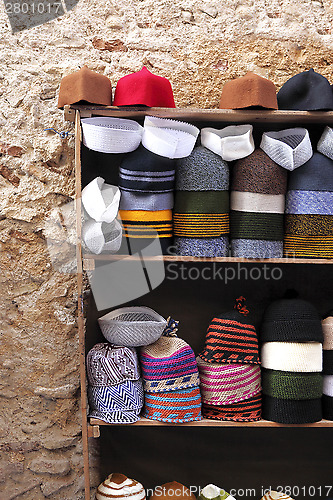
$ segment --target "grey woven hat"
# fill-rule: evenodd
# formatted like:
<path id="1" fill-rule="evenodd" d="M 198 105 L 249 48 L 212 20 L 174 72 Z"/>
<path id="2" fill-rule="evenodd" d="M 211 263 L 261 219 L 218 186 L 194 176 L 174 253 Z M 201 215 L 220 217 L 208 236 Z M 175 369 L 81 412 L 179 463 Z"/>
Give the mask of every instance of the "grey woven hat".
<path id="1" fill-rule="evenodd" d="M 163 317 L 153 310 L 148 307 L 140 306 L 128 307 L 120 308 L 110 312 L 98 319 L 98 323 L 105 338 L 111 343 L 118 346 L 137 347 L 151 344 L 157 340 L 162 334 L 167 322 Z"/>
<path id="2" fill-rule="evenodd" d="M 229 189 L 229 168 L 227 163 L 218 155 L 203 146 L 200 146 L 193 149 L 191 155 L 177 162 L 176 179 L 176 190 L 183 191 L 207 191 L 212 190 L 216 191 L 220 190 L 223 191 Z"/>

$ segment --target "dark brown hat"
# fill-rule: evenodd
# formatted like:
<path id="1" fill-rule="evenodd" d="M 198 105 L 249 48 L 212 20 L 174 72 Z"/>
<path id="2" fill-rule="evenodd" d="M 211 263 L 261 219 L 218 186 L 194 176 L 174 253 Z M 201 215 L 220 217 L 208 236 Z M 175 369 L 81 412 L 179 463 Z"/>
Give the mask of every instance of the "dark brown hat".
<path id="1" fill-rule="evenodd" d="M 62 108 L 66 105 L 82 102 L 85 102 L 98 105 L 112 105 L 112 90 L 111 81 L 105 76 L 90 70 L 84 65 L 80 70 L 76 72 L 64 77 L 61 81 L 58 102 L 58 108 Z"/>
<path id="2" fill-rule="evenodd" d="M 258 107 L 270 109 L 278 109 L 275 84 L 269 80 L 262 77 L 251 72 L 249 72 L 244 76 L 230 81 L 225 84 L 222 90 L 219 107 L 221 109 L 239 109 L 251 107 Z"/>

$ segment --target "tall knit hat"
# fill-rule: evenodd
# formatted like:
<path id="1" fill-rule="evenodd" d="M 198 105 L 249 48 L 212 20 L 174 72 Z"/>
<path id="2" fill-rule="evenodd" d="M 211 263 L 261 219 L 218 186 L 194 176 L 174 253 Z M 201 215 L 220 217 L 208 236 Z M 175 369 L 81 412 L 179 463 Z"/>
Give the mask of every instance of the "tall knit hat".
<path id="1" fill-rule="evenodd" d="M 323 76 L 311 69 L 293 76 L 282 86 L 278 93 L 277 98 L 279 109 L 298 110 L 310 111 L 315 110 L 333 110 L 333 97 L 331 87 L 329 81 Z"/>
<path id="2" fill-rule="evenodd" d="M 324 338 L 323 349 L 323 373 L 326 375 L 333 375 L 333 310 L 328 313 L 326 317 L 322 321 L 322 325 Z"/>
<path id="3" fill-rule="evenodd" d="M 271 490 L 264 495 L 261 500 L 295 500 L 288 496 L 288 495 L 281 492 L 278 492 Z"/>
<path id="4" fill-rule="evenodd" d="M 269 304 L 264 313 L 260 333 L 260 342 L 323 342 L 323 332 L 318 310 L 309 302 L 298 298 L 288 299 L 287 298 L 273 301 Z"/>
<path id="5" fill-rule="evenodd" d="M 153 74 L 144 66 L 140 71 L 126 76 L 122 78 L 117 82 L 114 99 L 114 105 L 117 106 L 142 105 L 153 107 L 160 107 L 175 108 L 175 105 L 172 88 L 170 82 L 165 78 Z"/>
<path id="6" fill-rule="evenodd" d="M 200 495 L 198 496 L 198 500 L 235 500 L 235 498 L 223 489 L 220 488 L 212 484 L 209 484 L 200 490 Z"/>
<path id="7" fill-rule="evenodd" d="M 278 109 L 276 93 L 276 89 L 274 83 L 269 80 L 262 77 L 251 72 L 249 72 L 244 76 L 228 82 L 223 87 L 219 105 L 219 108 L 224 109 L 241 109 L 251 107 L 256 107 L 272 109 Z"/>
<path id="8" fill-rule="evenodd" d="M 196 498 L 192 492 L 185 486 L 175 481 L 172 481 L 156 487 L 154 493 L 151 495 L 150 500 L 196 500 Z"/>
<path id="9" fill-rule="evenodd" d="M 116 385 L 126 380 L 138 380 L 140 377 L 140 371 L 137 354 L 134 348 L 114 346 L 109 343 L 98 343 L 88 352 L 86 360 L 88 380 L 91 386 L 107 386 Z"/>
<path id="10" fill-rule="evenodd" d="M 99 105 L 112 105 L 112 90 L 111 81 L 105 76 L 90 70 L 84 65 L 80 70 L 65 77 L 61 80 L 58 102 L 58 108 L 62 108 L 66 105 L 84 102 Z"/>
<path id="11" fill-rule="evenodd" d="M 228 256 L 229 241 L 228 237 L 229 229 L 229 167 L 218 155 L 203 147 L 195 147 L 191 155 L 177 163 L 176 188 L 174 214 L 173 220 L 174 224 L 175 243 L 178 254 L 184 255 L 207 256 Z"/>
<path id="12" fill-rule="evenodd" d="M 236 257 L 251 258 L 283 257 L 283 227 L 285 204 L 285 195 L 287 184 L 287 171 L 275 163 L 264 151 L 257 149 L 249 156 L 236 162 L 233 169 L 233 177 L 231 185 L 230 212 L 230 230 L 232 255 Z"/>
<path id="13" fill-rule="evenodd" d="M 199 355 L 202 360 L 211 363 L 241 363 L 260 364 L 257 333 L 254 325 L 249 322 L 246 317 L 249 312 L 246 307 L 244 297 L 239 297 L 236 301 L 233 311 L 226 312 L 213 318 L 208 328 L 205 340 L 205 348 Z"/>
<path id="14" fill-rule="evenodd" d="M 286 205 L 284 250 L 285 256 L 329 258 L 333 257 L 333 161 L 320 153 L 316 152 L 310 160 L 290 174 L 286 199 Z"/>
<path id="15" fill-rule="evenodd" d="M 98 488 L 96 494 L 96 500 L 107 500 L 111 499 L 116 500 L 145 500 L 146 496 L 145 491 L 141 483 L 132 479 L 127 478 L 125 475 L 118 473 L 113 473 L 108 476 L 106 480 L 101 483 Z"/>
<path id="16" fill-rule="evenodd" d="M 177 330 L 178 322 L 168 317 L 168 324 L 162 336 L 154 343 L 141 348 L 140 353 L 140 357 L 144 387 L 144 391 L 154 393 L 165 392 L 183 389 L 198 386 L 200 382 L 197 364 L 194 352 L 190 346 L 176 334 Z"/>

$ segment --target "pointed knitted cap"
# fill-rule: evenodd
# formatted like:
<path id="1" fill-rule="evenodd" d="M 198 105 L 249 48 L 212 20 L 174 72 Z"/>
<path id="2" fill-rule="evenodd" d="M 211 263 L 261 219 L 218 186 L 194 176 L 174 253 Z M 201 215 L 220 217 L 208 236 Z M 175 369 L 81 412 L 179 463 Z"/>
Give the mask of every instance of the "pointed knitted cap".
<path id="1" fill-rule="evenodd" d="M 157 341 L 150 345 L 141 348 L 140 357 L 144 387 L 146 392 L 164 392 L 173 391 L 198 386 L 200 382 L 198 369 L 194 352 L 187 342 L 180 338 L 176 335 L 178 322 L 168 317 L 168 322 L 163 334 Z"/>
<path id="2" fill-rule="evenodd" d="M 154 492 L 150 498 L 150 500 L 196 500 L 195 495 L 185 486 L 175 481 L 172 481 L 157 487 Z"/>
<path id="3" fill-rule="evenodd" d="M 236 301 L 233 310 L 214 317 L 209 326 L 207 331 L 204 350 L 199 354 L 200 358 L 209 363 L 247 363 L 260 364 L 257 333 L 254 325 L 247 320 L 247 316 L 249 312 L 246 306 L 244 297 L 239 297 Z"/>
<path id="4" fill-rule="evenodd" d="M 333 110 L 333 95 L 329 81 L 323 76 L 311 69 L 293 76 L 282 86 L 277 95 L 278 105 L 278 109 L 311 111 L 314 110 Z"/>
<path id="5" fill-rule="evenodd" d="M 114 106 L 144 105 L 150 107 L 162 107 L 175 108 L 175 104 L 171 85 L 168 79 L 155 75 L 149 71 L 145 66 L 140 71 L 126 76 L 120 79 L 117 84 L 115 92 L 114 101 Z"/>
<path id="6" fill-rule="evenodd" d="M 108 477 L 104 482 L 100 484 L 97 490 L 96 495 L 96 500 L 105 500 L 110 499 L 119 500 L 123 499 L 134 500 L 143 500 L 146 498 L 145 491 L 142 484 L 132 479 L 127 478 L 125 475 L 118 473 L 111 473 Z"/>
<path id="7" fill-rule="evenodd" d="M 258 107 L 270 109 L 278 109 L 276 93 L 276 89 L 273 82 L 252 72 L 248 72 L 245 76 L 227 82 L 223 87 L 219 105 L 219 108 L 224 109 L 241 109 L 251 107 Z"/>
<path id="8" fill-rule="evenodd" d="M 80 70 L 64 77 L 61 81 L 58 102 L 58 108 L 62 108 L 67 105 L 83 102 L 99 105 L 112 105 L 112 92 L 111 81 L 105 76 L 90 70 L 87 66 L 83 66 Z"/>

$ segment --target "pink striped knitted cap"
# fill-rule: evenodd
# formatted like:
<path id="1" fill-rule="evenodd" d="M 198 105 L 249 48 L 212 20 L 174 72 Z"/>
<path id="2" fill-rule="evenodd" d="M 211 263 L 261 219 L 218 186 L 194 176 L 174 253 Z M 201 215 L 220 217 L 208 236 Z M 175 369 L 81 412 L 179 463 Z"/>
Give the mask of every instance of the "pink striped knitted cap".
<path id="1" fill-rule="evenodd" d="M 209 363 L 197 356 L 197 361 L 200 377 L 200 385 L 203 402 L 210 405 L 226 405 L 246 400 L 260 393 L 261 387 L 261 381 L 260 366 L 253 364 L 231 364 Z"/>
<path id="2" fill-rule="evenodd" d="M 140 357 L 144 390 L 147 392 L 164 392 L 173 391 L 198 386 L 200 382 L 197 364 L 194 352 L 188 343 L 176 336 L 178 322 L 169 318 L 167 326 L 162 336 L 154 343 L 150 345 L 142 347 L 140 351 Z"/>

